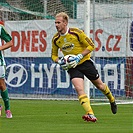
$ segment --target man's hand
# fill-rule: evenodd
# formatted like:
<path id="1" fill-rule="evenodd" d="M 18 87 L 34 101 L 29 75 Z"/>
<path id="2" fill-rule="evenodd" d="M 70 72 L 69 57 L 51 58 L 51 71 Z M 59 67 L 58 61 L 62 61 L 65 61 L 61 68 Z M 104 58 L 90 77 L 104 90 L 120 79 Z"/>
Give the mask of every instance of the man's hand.
<path id="1" fill-rule="evenodd" d="M 73 61 L 68 64 L 73 68 L 75 68 L 83 57 L 83 55 L 81 54 L 76 55 L 73 59 Z"/>
<path id="2" fill-rule="evenodd" d="M 64 59 L 64 57 L 60 57 L 62 58 L 58 60 L 58 63 L 64 70 L 68 70 L 68 67 Z"/>

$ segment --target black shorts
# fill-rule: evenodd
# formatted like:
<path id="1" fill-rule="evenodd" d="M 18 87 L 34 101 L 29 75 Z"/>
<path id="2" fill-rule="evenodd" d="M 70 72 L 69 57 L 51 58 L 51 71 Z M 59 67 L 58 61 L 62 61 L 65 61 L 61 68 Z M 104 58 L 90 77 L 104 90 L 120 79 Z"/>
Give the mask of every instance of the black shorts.
<path id="1" fill-rule="evenodd" d="M 80 78 L 84 79 L 84 75 L 90 80 L 95 80 L 99 78 L 99 74 L 95 66 L 95 64 L 93 60 L 91 58 L 90 60 L 86 60 L 86 61 L 79 65 L 74 68 L 69 69 L 68 72 L 70 76 L 70 79 L 76 78 Z"/>

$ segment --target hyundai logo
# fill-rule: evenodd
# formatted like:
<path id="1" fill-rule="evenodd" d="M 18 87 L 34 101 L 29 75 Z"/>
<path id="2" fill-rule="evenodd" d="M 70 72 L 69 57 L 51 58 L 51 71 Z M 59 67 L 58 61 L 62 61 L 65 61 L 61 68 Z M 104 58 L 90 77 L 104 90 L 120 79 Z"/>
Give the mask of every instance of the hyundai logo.
<path id="1" fill-rule="evenodd" d="M 14 87 L 20 87 L 21 86 L 27 81 L 28 75 L 27 71 L 22 65 L 18 64 L 10 64 L 12 65 L 8 65 L 6 68 L 6 71 L 7 73 L 5 81 L 9 86 Z"/>

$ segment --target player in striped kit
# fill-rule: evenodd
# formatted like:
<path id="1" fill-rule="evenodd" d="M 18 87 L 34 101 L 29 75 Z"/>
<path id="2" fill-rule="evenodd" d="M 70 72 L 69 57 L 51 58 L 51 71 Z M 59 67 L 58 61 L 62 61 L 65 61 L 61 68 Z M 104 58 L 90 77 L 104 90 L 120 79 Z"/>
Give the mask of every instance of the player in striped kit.
<path id="1" fill-rule="evenodd" d="M 56 14 L 55 20 L 55 24 L 57 31 L 52 40 L 52 50 L 51 54 L 52 60 L 60 65 L 63 69 L 67 70 L 70 76 L 70 78 L 77 92 L 80 104 L 81 104 L 84 109 L 86 113 L 82 118 L 86 121 L 90 121 L 94 122 L 98 121 L 94 114 L 92 107 L 91 107 L 89 98 L 87 96 L 84 91 L 84 75 L 100 90 L 101 90 L 104 95 L 108 98 L 111 106 L 112 113 L 116 115 L 117 110 L 117 106 L 115 100 L 115 99 L 107 85 L 101 81 L 100 77 L 99 79 L 99 74 L 95 66 L 95 65 L 94 61 L 89 57 L 91 57 L 91 53 L 94 49 L 95 51 L 95 46 L 91 39 L 87 37 L 87 35 L 81 30 L 77 28 L 69 28 L 68 26 L 68 22 L 69 18 L 67 14 L 63 12 Z M 64 60 L 59 58 L 58 56 L 58 52 L 59 48 L 61 50 L 64 55 L 64 56 L 70 54 L 76 55 L 72 61 L 70 63 L 71 67 L 69 70 L 65 65 Z"/>
<path id="2" fill-rule="evenodd" d="M 9 100 L 8 91 L 6 87 L 5 80 L 5 64 L 6 66 L 3 54 L 3 50 L 5 50 L 9 48 L 13 45 L 11 36 L 8 34 L 3 25 L 0 24 L 0 84 L 1 96 L 4 102 L 5 108 L 6 118 L 12 118 L 12 114 L 10 110 L 10 105 Z M 0 104 L 0 117 L 1 115 L 2 107 Z M 2 40 L 6 42 L 5 43 L 3 46 L 2 44 Z"/>

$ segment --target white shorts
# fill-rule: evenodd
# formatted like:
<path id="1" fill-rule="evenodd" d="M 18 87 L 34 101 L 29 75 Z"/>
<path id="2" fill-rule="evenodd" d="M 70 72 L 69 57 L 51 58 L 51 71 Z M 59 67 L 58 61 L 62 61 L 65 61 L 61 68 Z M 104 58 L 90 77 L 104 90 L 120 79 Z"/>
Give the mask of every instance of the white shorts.
<path id="1" fill-rule="evenodd" d="M 5 66 L 0 66 L 0 78 L 5 78 Z"/>

